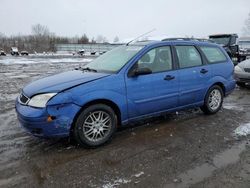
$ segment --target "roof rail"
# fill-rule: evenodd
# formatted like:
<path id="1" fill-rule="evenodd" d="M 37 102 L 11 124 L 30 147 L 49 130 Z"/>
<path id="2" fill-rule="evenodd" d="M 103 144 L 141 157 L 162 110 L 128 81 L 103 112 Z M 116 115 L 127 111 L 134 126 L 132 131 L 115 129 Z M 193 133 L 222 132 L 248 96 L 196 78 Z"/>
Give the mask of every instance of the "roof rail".
<path id="1" fill-rule="evenodd" d="M 213 43 L 213 41 L 208 39 L 198 38 L 167 38 L 162 40 L 163 41 L 169 41 L 173 40 L 188 41 L 194 41 L 205 42 L 209 42 Z"/>

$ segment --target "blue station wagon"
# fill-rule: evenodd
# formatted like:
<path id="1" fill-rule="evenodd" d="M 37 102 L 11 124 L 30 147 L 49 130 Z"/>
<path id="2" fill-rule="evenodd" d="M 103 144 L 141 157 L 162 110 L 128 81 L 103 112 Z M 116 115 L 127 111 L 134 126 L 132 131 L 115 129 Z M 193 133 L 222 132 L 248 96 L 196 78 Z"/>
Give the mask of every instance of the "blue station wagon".
<path id="1" fill-rule="evenodd" d="M 223 98 L 235 89 L 235 81 L 233 77 L 234 65 L 222 47 L 212 43 L 193 41 L 189 41 L 167 40 L 169 41 L 140 42 L 118 47 L 102 55 L 80 69 L 51 76 L 35 81 L 23 88 L 22 92 L 16 101 L 16 106 L 17 116 L 20 123 L 27 131 L 36 136 L 41 137 L 65 137 L 72 136 L 81 146 L 94 147 L 99 146 L 110 140 L 115 131 L 118 126 L 125 126 L 133 121 L 183 109 L 198 107 L 206 114 L 213 114 L 219 111 L 223 102 Z"/>

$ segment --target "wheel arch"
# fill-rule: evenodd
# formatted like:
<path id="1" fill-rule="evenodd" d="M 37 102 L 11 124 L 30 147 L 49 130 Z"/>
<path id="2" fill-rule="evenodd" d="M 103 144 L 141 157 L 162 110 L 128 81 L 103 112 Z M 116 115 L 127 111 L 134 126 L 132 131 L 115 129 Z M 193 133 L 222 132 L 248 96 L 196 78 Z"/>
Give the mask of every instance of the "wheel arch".
<path id="1" fill-rule="evenodd" d="M 210 85 L 210 89 L 212 86 L 219 85 L 217 86 L 221 87 L 221 88 L 223 92 L 224 97 L 226 94 L 226 90 L 225 85 L 221 82 L 217 82 L 215 83 L 211 86 Z"/>
<path id="2" fill-rule="evenodd" d="M 104 104 L 112 108 L 117 116 L 118 126 L 122 125 L 121 124 L 121 111 L 117 104 L 114 102 L 110 100 L 106 99 L 96 99 L 91 101 L 90 101 L 83 105 L 76 115 L 75 115 L 72 125 L 70 129 L 71 129 L 72 132 L 72 128 L 73 129 L 78 116 L 82 113 L 82 111 L 90 106 L 97 104 Z"/>

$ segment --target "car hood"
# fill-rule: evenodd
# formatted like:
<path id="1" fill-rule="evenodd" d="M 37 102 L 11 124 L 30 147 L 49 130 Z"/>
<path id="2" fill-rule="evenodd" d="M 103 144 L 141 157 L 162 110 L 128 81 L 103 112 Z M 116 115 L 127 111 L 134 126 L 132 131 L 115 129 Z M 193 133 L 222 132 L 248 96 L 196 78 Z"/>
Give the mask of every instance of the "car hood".
<path id="1" fill-rule="evenodd" d="M 248 60 L 243 61 L 238 64 L 238 66 L 244 69 L 245 68 L 250 68 L 250 59 L 246 59 Z"/>
<path id="2" fill-rule="evenodd" d="M 70 71 L 58 74 L 40 79 L 31 83 L 25 87 L 24 87 L 23 91 L 26 96 L 30 97 L 36 94 L 42 93 L 59 92 L 72 87 L 88 82 L 99 79 L 104 77 L 109 76 L 109 74 L 103 73 L 85 72 L 77 70 L 73 71 Z"/>

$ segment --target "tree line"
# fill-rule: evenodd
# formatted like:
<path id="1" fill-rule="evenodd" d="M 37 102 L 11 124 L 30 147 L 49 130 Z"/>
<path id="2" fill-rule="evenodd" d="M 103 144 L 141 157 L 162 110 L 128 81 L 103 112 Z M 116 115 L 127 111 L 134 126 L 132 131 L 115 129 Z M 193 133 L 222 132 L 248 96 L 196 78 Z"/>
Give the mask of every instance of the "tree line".
<path id="1" fill-rule="evenodd" d="M 106 37 L 99 35 L 95 40 L 94 38 L 90 39 L 89 39 L 87 35 L 85 34 L 79 37 L 78 36 L 74 37 L 65 37 L 57 36 L 53 33 L 49 31 L 48 27 L 40 24 L 37 24 L 32 26 L 30 35 L 21 35 L 21 34 L 14 36 L 4 36 L 6 35 L 0 33 L 0 49 L 2 49 L 7 52 L 9 52 L 12 46 L 13 47 L 17 47 L 20 51 L 25 50 L 31 53 L 54 52 L 56 51 L 55 45 L 58 44 L 68 44 L 72 43 L 79 44 L 84 44 L 103 43 L 107 42 L 107 41 Z M 120 38 L 116 37 L 113 42 L 118 42 Z"/>

